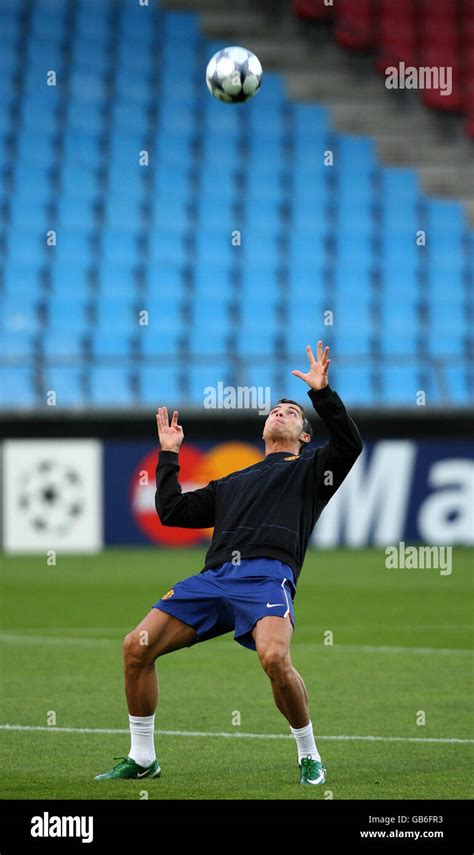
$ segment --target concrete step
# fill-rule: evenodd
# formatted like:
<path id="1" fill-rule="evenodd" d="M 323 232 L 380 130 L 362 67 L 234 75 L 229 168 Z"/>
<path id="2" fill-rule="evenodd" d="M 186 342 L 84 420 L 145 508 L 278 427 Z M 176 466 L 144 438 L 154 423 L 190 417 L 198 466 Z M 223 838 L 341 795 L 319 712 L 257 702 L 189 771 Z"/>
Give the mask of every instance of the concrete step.
<path id="1" fill-rule="evenodd" d="M 474 173 L 471 168 L 459 165 L 455 166 L 441 166 L 437 164 L 433 166 L 427 166 L 420 163 L 419 170 L 423 185 L 430 194 L 446 197 L 459 196 L 474 200 Z"/>

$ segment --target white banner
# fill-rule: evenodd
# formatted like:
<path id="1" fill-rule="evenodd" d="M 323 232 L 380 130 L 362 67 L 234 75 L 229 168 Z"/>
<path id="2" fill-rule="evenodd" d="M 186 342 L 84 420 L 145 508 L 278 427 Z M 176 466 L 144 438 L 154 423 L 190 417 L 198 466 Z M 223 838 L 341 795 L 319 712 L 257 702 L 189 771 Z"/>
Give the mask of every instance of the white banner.
<path id="1" fill-rule="evenodd" d="M 103 545 L 102 447 L 96 440 L 6 440 L 3 445 L 3 547 L 9 553 L 40 553 L 52 550 L 63 552 L 97 552 Z"/>

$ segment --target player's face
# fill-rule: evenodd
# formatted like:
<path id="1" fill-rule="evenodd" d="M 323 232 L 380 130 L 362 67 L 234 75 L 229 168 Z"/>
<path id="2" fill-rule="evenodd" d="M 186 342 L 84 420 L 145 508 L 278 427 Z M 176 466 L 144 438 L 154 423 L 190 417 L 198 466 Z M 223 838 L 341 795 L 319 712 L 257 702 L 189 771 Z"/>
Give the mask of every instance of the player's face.
<path id="1" fill-rule="evenodd" d="M 265 440 L 286 439 L 290 441 L 294 441 L 298 439 L 303 429 L 303 416 L 301 410 L 293 404 L 283 403 L 275 406 L 270 412 L 264 425 L 263 438 Z"/>

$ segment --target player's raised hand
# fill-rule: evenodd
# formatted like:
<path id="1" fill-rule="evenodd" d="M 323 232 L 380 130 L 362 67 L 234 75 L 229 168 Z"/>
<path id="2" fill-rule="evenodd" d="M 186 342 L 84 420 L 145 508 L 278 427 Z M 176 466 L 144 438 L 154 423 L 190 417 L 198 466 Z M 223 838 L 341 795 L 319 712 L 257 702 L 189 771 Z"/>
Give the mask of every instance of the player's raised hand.
<path id="1" fill-rule="evenodd" d="M 329 347 L 325 346 L 324 351 L 321 339 L 317 345 L 317 349 L 318 361 L 315 360 L 310 344 L 306 348 L 310 366 L 309 370 L 306 374 L 298 370 L 292 370 L 291 373 L 301 378 L 314 390 L 319 390 L 328 385 L 328 380 L 327 373 L 330 362 L 328 358 Z"/>
<path id="2" fill-rule="evenodd" d="M 156 415 L 158 434 L 162 451 L 173 451 L 178 452 L 184 437 L 184 433 L 182 427 L 178 423 L 178 411 L 174 411 L 170 425 L 169 421 L 168 412 L 166 407 L 159 407 Z"/>

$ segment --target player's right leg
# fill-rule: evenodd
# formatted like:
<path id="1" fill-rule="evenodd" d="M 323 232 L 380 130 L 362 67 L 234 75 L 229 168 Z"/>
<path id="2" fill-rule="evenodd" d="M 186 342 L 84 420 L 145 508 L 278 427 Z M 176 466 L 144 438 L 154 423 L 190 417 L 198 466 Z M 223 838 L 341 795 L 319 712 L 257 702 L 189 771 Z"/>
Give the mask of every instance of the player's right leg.
<path id="1" fill-rule="evenodd" d="M 193 628 L 164 611 L 153 608 L 144 618 L 133 631 L 125 636 L 123 646 L 125 678 L 125 686 L 132 737 L 132 744 L 129 756 L 118 758 L 120 762 L 109 772 L 96 776 L 95 780 L 106 780 L 116 778 L 140 778 L 159 777 L 161 772 L 155 753 L 153 740 L 154 722 L 154 715 L 158 700 L 158 682 L 155 661 L 158 657 L 190 645 L 195 639 L 197 634 Z"/>
<path id="2" fill-rule="evenodd" d="M 154 714 L 158 701 L 158 682 L 155 661 L 158 657 L 187 646 L 195 640 L 197 634 L 193 628 L 167 613 L 153 607 L 134 630 L 125 636 L 123 647 L 125 679 L 125 688 L 129 713 L 134 716 L 148 716 Z"/>

